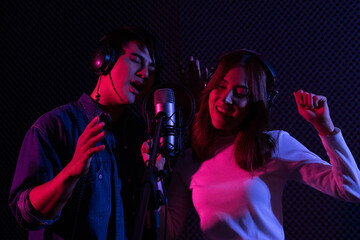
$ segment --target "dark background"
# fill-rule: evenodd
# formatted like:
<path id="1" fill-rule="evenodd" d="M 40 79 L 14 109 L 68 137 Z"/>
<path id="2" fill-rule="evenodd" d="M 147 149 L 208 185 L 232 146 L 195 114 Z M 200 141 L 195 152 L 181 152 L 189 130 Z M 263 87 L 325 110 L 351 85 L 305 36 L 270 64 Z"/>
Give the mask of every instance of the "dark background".
<path id="1" fill-rule="evenodd" d="M 360 1 L 230 1 L 187 1 L 117 1 L 113 3 L 82 1 L 9 1 L 1 3 L 1 95 L 1 150 L 2 156 L 0 200 L 1 239 L 26 239 L 26 234 L 17 225 L 6 204 L 21 142 L 27 130 L 39 116 L 55 107 L 77 99 L 84 92 L 91 93 L 98 78 L 88 70 L 88 60 L 101 37 L 114 28 L 123 25 L 141 25 L 156 34 L 162 43 L 166 53 L 166 62 L 162 77 L 163 82 L 179 82 L 178 61 L 186 61 L 192 55 L 200 59 L 202 65 L 213 66 L 219 53 L 236 48 L 249 48 L 262 53 L 277 71 L 279 77 L 278 86 L 280 94 L 273 112 L 273 128 L 286 130 L 311 150 L 327 160 L 326 155 L 316 131 L 298 115 L 292 93 L 300 88 L 327 96 L 332 116 L 336 126 L 340 127 L 355 158 L 360 160 L 359 114 L 360 92 L 359 49 Z M 287 239 L 360 239 L 360 205 L 341 202 L 300 184 L 288 183 L 284 193 L 284 226 Z M 183 239 L 197 239 L 202 237 L 197 233 L 196 216 L 191 215 Z M 133 110 L 140 113 L 140 105 L 136 105 Z"/>

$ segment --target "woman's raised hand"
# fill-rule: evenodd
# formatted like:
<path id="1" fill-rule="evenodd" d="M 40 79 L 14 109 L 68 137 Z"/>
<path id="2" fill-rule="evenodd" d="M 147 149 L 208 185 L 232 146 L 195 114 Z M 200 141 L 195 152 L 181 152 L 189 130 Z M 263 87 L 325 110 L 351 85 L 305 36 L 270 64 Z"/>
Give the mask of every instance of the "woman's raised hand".
<path id="1" fill-rule="evenodd" d="M 317 95 L 312 93 L 304 92 L 303 90 L 299 90 L 293 93 L 297 104 L 298 112 L 309 122 L 316 128 L 320 135 L 331 135 L 335 132 L 335 128 L 331 118 L 329 108 L 327 103 L 327 99 L 325 96 Z"/>

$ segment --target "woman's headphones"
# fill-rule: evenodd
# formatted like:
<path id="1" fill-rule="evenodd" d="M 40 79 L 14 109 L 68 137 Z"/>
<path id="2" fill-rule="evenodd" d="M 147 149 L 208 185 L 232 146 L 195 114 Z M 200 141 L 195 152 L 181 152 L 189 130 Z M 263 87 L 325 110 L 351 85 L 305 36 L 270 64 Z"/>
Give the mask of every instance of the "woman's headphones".
<path id="1" fill-rule="evenodd" d="M 248 55 L 257 59 L 262 65 L 264 69 L 266 76 L 266 83 L 267 103 L 268 109 L 272 109 L 270 108 L 275 104 L 278 93 L 279 93 L 276 87 L 277 76 L 274 70 L 269 63 L 265 60 L 263 56 L 256 52 L 252 50 L 245 49 L 241 49 L 236 52 L 240 54 Z M 216 69 L 212 67 L 209 71 L 207 79 L 205 86 L 207 85 Z"/>

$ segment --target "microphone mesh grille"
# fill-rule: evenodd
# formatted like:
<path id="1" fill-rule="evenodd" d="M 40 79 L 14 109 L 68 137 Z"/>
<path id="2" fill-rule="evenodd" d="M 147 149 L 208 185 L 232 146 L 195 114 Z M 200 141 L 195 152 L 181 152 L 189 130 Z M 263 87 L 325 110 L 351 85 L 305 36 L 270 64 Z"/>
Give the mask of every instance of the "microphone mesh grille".
<path id="1" fill-rule="evenodd" d="M 172 89 L 168 88 L 160 88 L 162 89 L 157 89 L 154 94 L 154 104 L 169 103 L 175 103 L 174 91 Z"/>

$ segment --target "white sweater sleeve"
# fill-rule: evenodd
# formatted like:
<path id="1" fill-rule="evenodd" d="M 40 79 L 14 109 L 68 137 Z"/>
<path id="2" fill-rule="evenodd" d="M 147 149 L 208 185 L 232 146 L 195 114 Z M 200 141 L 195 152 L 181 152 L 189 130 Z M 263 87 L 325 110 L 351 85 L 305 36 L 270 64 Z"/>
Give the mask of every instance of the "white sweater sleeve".
<path id="1" fill-rule="evenodd" d="M 321 139 L 330 159 L 330 163 L 323 160 L 315 154 L 311 152 L 304 146 L 286 132 L 282 132 L 279 137 L 278 147 L 279 153 L 278 157 L 282 159 L 290 170 L 290 179 L 304 183 L 322 192 L 345 201 L 360 202 L 360 173 L 357 165 L 339 129 L 338 133 L 332 136 L 322 136 Z"/>

